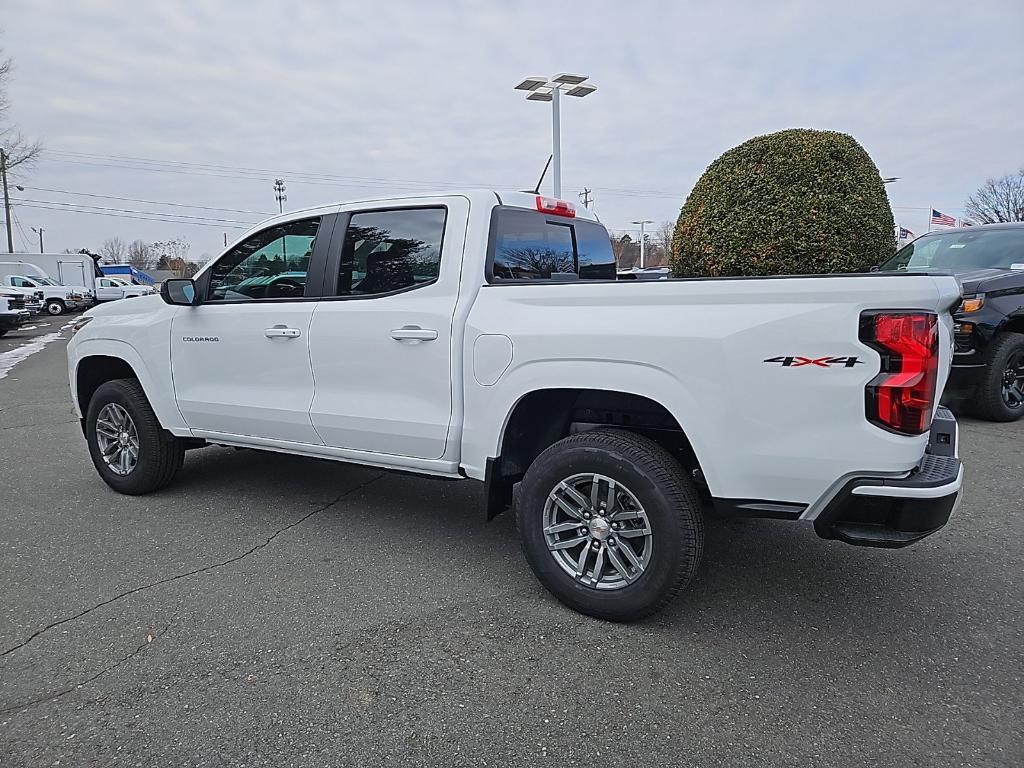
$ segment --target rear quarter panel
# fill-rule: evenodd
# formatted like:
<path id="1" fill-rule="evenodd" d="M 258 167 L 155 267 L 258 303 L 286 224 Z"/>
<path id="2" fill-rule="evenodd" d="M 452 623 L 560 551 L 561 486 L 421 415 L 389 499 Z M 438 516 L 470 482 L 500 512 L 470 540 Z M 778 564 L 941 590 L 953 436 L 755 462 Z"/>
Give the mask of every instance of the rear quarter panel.
<path id="1" fill-rule="evenodd" d="M 859 316 L 864 309 L 935 309 L 951 305 L 960 294 L 955 281 L 922 276 L 859 275 L 778 279 L 685 280 L 643 282 L 492 285 L 481 289 L 467 321 L 465 360 L 473 361 L 473 343 L 481 333 L 505 334 L 512 340 L 512 361 L 494 385 L 480 385 L 467 364 L 464 379 L 466 398 L 463 465 L 470 476 L 481 476 L 488 457 L 498 455 L 507 416 L 521 397 L 537 389 L 571 387 L 616 390 L 649 397 L 667 407 L 688 435 L 714 496 L 813 503 L 844 475 L 864 471 L 899 474 L 913 468 L 924 451 L 928 436 L 910 437 L 890 434 L 865 420 L 864 386 L 879 372 L 880 356 L 858 340 Z M 859 364 L 786 367 L 764 361 L 778 356 L 857 357 Z M 951 337 L 948 315 L 942 325 L 940 344 L 940 387 L 949 370 Z"/>

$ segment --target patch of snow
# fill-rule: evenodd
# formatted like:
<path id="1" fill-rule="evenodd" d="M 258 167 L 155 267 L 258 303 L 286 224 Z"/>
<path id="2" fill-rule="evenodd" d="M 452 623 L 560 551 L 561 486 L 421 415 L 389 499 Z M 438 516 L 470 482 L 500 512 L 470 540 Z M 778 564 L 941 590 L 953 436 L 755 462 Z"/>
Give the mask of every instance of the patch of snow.
<path id="1" fill-rule="evenodd" d="M 66 323 L 60 330 L 42 336 L 29 343 L 0 354 L 0 379 L 5 378 L 14 366 L 43 349 L 47 345 L 55 340 L 60 338 L 63 331 L 70 327 L 74 321 Z"/>

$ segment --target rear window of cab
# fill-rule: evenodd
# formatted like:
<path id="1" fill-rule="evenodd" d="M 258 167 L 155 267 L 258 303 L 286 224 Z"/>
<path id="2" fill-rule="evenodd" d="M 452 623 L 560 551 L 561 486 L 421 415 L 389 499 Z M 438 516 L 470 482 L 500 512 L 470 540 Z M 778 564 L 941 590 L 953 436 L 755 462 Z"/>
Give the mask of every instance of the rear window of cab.
<path id="1" fill-rule="evenodd" d="M 572 280 L 581 279 L 616 280 L 616 263 L 608 235 L 603 226 L 591 221 L 566 218 L 518 208 L 498 208 L 493 221 L 489 277 L 491 283 L 527 280 Z"/>

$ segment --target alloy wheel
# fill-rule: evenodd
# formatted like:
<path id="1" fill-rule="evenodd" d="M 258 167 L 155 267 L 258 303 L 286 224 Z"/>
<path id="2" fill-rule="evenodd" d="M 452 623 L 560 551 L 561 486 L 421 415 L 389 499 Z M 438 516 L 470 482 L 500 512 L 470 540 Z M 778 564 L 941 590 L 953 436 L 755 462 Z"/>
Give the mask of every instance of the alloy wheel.
<path id="1" fill-rule="evenodd" d="M 593 473 L 581 473 L 563 479 L 548 494 L 543 513 L 543 530 L 548 550 L 560 568 L 582 585 L 599 590 L 621 589 L 636 581 L 643 573 L 651 561 L 653 542 L 652 530 L 646 512 L 636 497 L 626 486 L 607 476 Z"/>
<path id="2" fill-rule="evenodd" d="M 117 403 L 107 403 L 99 412 L 96 423 L 96 434 L 97 444 L 104 463 L 116 474 L 123 476 L 130 474 L 137 466 L 139 455 L 139 438 L 135 424 L 126 409 Z"/>

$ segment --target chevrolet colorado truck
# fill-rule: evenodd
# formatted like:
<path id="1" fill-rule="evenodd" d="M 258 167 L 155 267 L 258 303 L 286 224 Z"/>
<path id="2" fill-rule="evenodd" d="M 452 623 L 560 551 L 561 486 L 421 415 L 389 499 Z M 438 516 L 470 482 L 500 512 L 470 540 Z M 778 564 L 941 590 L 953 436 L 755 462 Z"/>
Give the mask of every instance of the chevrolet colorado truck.
<path id="1" fill-rule="evenodd" d="M 716 279 L 618 280 L 607 232 L 589 211 L 532 193 L 476 191 L 354 202 L 291 212 L 258 225 L 192 278 L 166 280 L 159 295 L 97 306 L 77 321 L 67 350 L 71 393 L 96 470 L 109 486 L 125 494 L 151 493 L 173 481 L 186 450 L 209 444 L 253 448 L 483 483 L 488 516 L 513 509 L 526 558 L 540 581 L 563 602 L 581 612 L 623 622 L 658 611 L 692 578 L 702 554 L 704 514 L 772 518 L 813 526 L 819 536 L 865 546 L 902 547 L 946 525 L 962 487 L 956 421 L 937 403 L 950 368 L 953 341 L 951 311 L 962 299 L 955 277 L 924 273 Z"/>

